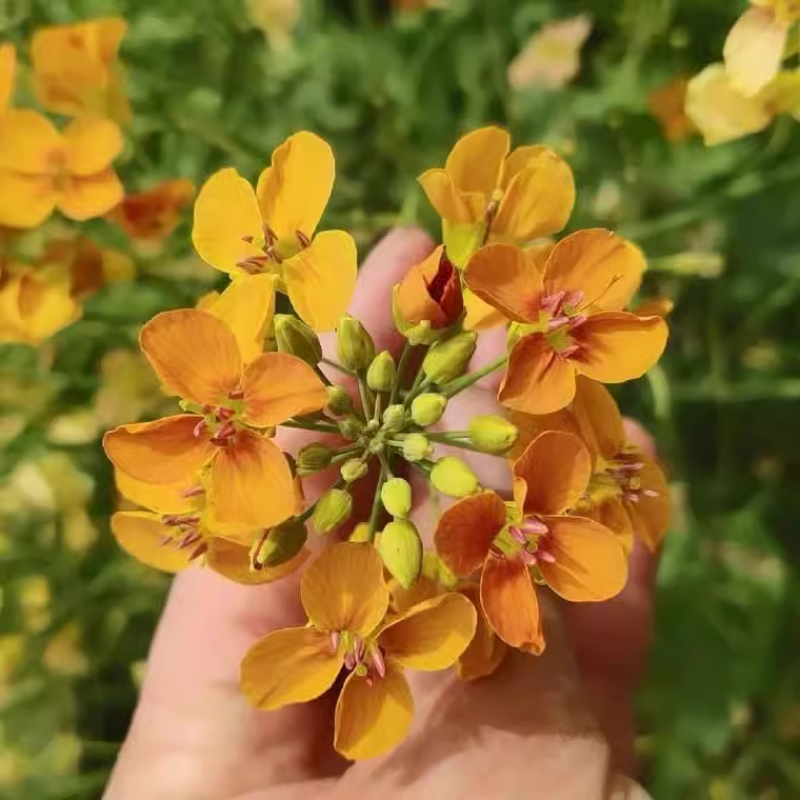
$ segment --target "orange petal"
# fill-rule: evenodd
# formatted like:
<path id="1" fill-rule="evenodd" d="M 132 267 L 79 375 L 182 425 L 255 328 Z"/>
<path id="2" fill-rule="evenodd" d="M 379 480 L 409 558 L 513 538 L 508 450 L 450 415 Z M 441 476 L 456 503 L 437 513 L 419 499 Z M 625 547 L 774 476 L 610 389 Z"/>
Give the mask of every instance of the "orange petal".
<path id="1" fill-rule="evenodd" d="M 434 540 L 437 553 L 448 568 L 458 576 L 466 577 L 480 568 L 487 556 L 493 541 L 506 524 L 507 516 L 505 503 L 496 493 L 487 491 L 458 501 L 442 513 L 439 520 Z"/>
<path id="2" fill-rule="evenodd" d="M 0 45 L 0 113 L 5 113 L 12 100 L 16 81 L 17 64 L 16 47 L 11 43 L 5 42 Z"/>
<path id="3" fill-rule="evenodd" d="M 540 559 L 538 565 L 544 579 L 555 592 L 565 599 L 578 602 L 606 600 L 618 594 L 624 586 L 627 579 L 627 559 L 622 542 L 617 535 L 593 520 L 580 517 L 553 516 L 541 519 L 550 531 L 546 536 L 547 551 L 556 559 L 551 563 Z"/>
<path id="4" fill-rule="evenodd" d="M 198 500 L 197 496 L 187 497 L 185 493 L 199 484 L 196 477 L 192 476 L 188 479 L 177 483 L 163 484 L 155 484 L 133 479 L 125 473 L 118 469 L 114 472 L 118 491 L 128 500 L 151 511 L 163 514 L 183 514 L 196 510 L 202 503 L 202 499 Z"/>
<path id="5" fill-rule="evenodd" d="M 304 572 L 301 579 L 301 601 L 310 621 L 318 628 L 327 631 L 347 631 L 363 638 L 372 634 L 386 614 L 389 601 L 388 589 L 383 576 L 383 565 L 375 549 L 371 544 L 344 542 L 327 547 L 320 555 Z"/>
<path id="6" fill-rule="evenodd" d="M 580 438 L 570 433 L 555 431 L 541 433 L 513 465 L 515 499 L 524 514 L 558 514 L 576 505 L 587 489 L 592 472 L 591 456 Z"/>
<path id="7" fill-rule="evenodd" d="M 642 490 L 657 493 L 653 497 L 640 492 L 638 503 L 625 502 L 625 507 L 630 517 L 634 533 L 653 551 L 657 550 L 670 525 L 671 519 L 671 499 L 669 486 L 661 469 L 650 459 L 641 454 L 640 459 L 645 464 L 638 474 Z"/>
<path id="8" fill-rule="evenodd" d="M 232 524 L 257 527 L 272 527 L 294 515 L 295 503 L 294 480 L 285 455 L 270 439 L 247 431 L 240 431 L 228 445 L 221 448 L 212 465 L 209 499 L 215 518 L 223 525 Z"/>
<path id="9" fill-rule="evenodd" d="M 270 633 L 251 647 L 242 661 L 240 682 L 242 690 L 252 705 L 263 710 L 274 710 L 290 704 L 308 702 L 320 696 L 332 686 L 342 666 L 343 654 L 332 647 L 330 635 L 308 628 L 287 628 Z"/>
<path id="10" fill-rule="evenodd" d="M 328 402 L 326 389 L 320 378 L 310 366 L 297 357 L 285 353 L 271 352 L 260 356 L 246 369 L 241 382 L 244 398 L 243 418 L 250 424 L 259 427 L 276 426 L 296 416 L 301 416 L 323 409 Z"/>
<path id="11" fill-rule="evenodd" d="M 790 27 L 789 23 L 777 19 L 774 10 L 752 6 L 743 13 L 729 31 L 724 46 L 723 53 L 726 70 L 734 87 L 748 97 L 756 96 L 779 72 L 784 55 L 784 50 Z"/>
<path id="12" fill-rule="evenodd" d="M 257 194 L 262 216 L 279 240 L 288 239 L 295 240 L 297 230 L 311 239 L 330 198 L 335 176 L 335 158 L 330 146 L 317 135 L 304 131 L 291 136 L 273 152 L 271 166 L 262 173 L 258 183 Z"/>
<path id="13" fill-rule="evenodd" d="M 226 325 L 210 313 L 193 309 L 181 309 L 159 313 L 144 325 L 140 333 L 140 344 L 144 354 L 168 391 L 194 403 L 214 405 L 223 404 L 228 400 L 229 393 L 238 387 L 241 375 L 242 365 L 236 338 Z"/>
<path id="14" fill-rule="evenodd" d="M 593 457 L 600 455 L 607 459 L 613 458 L 622 451 L 625 440 L 623 425 L 618 406 L 608 390 L 600 383 L 579 375 L 576 381 L 576 394 L 572 406 L 572 412 L 578 424 L 581 435 Z"/>
<path id="15" fill-rule="evenodd" d="M 477 611 L 477 624 L 475 636 L 456 664 L 456 673 L 461 680 L 469 681 L 492 675 L 501 664 L 508 652 L 508 647 L 500 638 L 495 635 L 488 623 L 480 605 L 479 590 L 477 586 L 461 589 L 462 593 L 470 599 Z"/>
<path id="16" fill-rule="evenodd" d="M 194 436 L 194 430 L 201 417 L 194 415 L 179 415 L 148 422 L 120 426 L 104 434 L 103 445 L 107 456 L 117 468 L 133 479 L 154 483 L 168 484 L 189 481 L 214 457 L 217 448 L 206 439 Z"/>
<path id="17" fill-rule="evenodd" d="M 193 548 L 178 549 L 169 542 L 163 544 L 165 538 L 171 536 L 171 529 L 163 525 L 159 516 L 145 512 L 118 512 L 111 516 L 111 529 L 118 543 L 127 553 L 148 566 L 169 573 L 175 573 L 191 565 L 190 558 Z"/>
<path id="18" fill-rule="evenodd" d="M 100 117 L 84 116 L 72 121 L 64 130 L 66 167 L 72 175 L 82 177 L 94 175 L 106 169 L 122 150 L 124 143 L 122 133 L 118 125 L 110 120 Z"/>
<path id="19" fill-rule="evenodd" d="M 490 329 L 505 324 L 506 318 L 502 313 L 468 289 L 464 289 L 463 294 L 464 305 L 466 313 L 463 324 L 464 328 L 468 330 L 481 331 Z"/>
<path id="20" fill-rule="evenodd" d="M 534 322 L 538 317 L 538 305 L 543 287 L 541 276 L 533 260 L 526 255 L 526 251 L 517 246 L 506 244 L 490 244 L 477 251 L 468 262 L 464 274 L 467 285 L 477 296 L 501 312 L 508 319 L 519 322 Z"/>
<path id="21" fill-rule="evenodd" d="M 384 677 L 374 677 L 370 681 L 353 673 L 346 679 L 336 705 L 335 720 L 334 746 L 337 751 L 348 759 L 356 761 L 376 757 L 390 751 L 406 738 L 412 721 L 414 706 L 410 688 L 400 668 L 388 663 Z"/>
<path id="22" fill-rule="evenodd" d="M 668 335 L 668 328 L 664 320 L 658 317 L 641 318 L 631 313 L 619 312 L 604 312 L 590 317 L 575 331 L 574 337 L 582 347 L 572 358 L 572 362 L 581 373 L 592 379 L 606 383 L 619 383 L 640 377 L 656 363 L 665 349 Z"/>
<path id="23" fill-rule="evenodd" d="M 93 175 L 84 177 L 74 177 L 68 180 L 58 195 L 57 204 L 62 214 L 68 218 L 77 221 L 82 221 L 102 216 L 109 212 L 121 202 L 124 196 L 124 190 L 115 172 L 110 168 Z"/>
<path id="24" fill-rule="evenodd" d="M 288 295 L 298 315 L 313 329 L 320 332 L 333 330 L 348 307 L 354 291 L 357 272 L 357 250 L 353 238 L 345 231 L 326 231 L 316 236 L 310 246 L 283 264 L 283 275 Z"/>
<path id="25" fill-rule="evenodd" d="M 208 538 L 208 549 L 205 554 L 205 564 L 214 571 L 237 583 L 245 585 L 257 585 L 274 582 L 294 572 L 306 561 L 311 552 L 304 548 L 294 557 L 285 563 L 275 567 L 256 570 L 251 569 L 250 547 L 219 537 Z"/>
<path id="26" fill-rule="evenodd" d="M 17 172 L 33 175 L 50 174 L 52 158 L 63 153 L 64 143 L 63 138 L 49 120 L 38 112 L 27 110 L 12 110 L 3 115 L 3 123 L 0 127 L 0 167 Z"/>
<path id="27" fill-rule="evenodd" d="M 548 414 L 562 409 L 572 401 L 575 393 L 575 369 L 569 361 L 559 356 L 542 335 L 534 334 L 520 339 L 511 350 L 506 374 L 501 384 L 498 396 L 499 402 L 508 408 L 530 414 Z"/>
<path id="28" fill-rule="evenodd" d="M 31 175 L 0 169 L 0 225 L 16 228 L 27 229 L 39 227 L 48 219 L 55 209 L 57 195 L 49 176 Z"/>
<path id="29" fill-rule="evenodd" d="M 444 246 L 439 246 L 425 259 L 411 268 L 404 279 L 397 285 L 394 294 L 395 309 L 403 321 L 409 325 L 415 325 L 423 321 L 429 321 L 432 329 L 437 330 L 449 327 L 457 322 L 463 313 L 464 307 L 460 276 L 444 253 Z"/>
<path id="30" fill-rule="evenodd" d="M 646 264 L 642 251 L 630 242 L 604 229 L 589 229 L 575 232 L 555 245 L 545 265 L 545 294 L 550 295 L 562 290 L 569 294 L 581 291 L 584 300 L 576 304 L 578 309 L 611 310 L 620 310 L 628 304 L 639 287 Z"/>
<path id="31" fill-rule="evenodd" d="M 492 125 L 471 132 L 461 137 L 451 151 L 446 161 L 445 170 L 459 192 L 482 194 L 488 203 L 494 190 L 500 186 L 503 163 L 510 149 L 510 137 L 507 131 Z"/>
<path id="32" fill-rule="evenodd" d="M 568 220 L 575 202 L 575 186 L 571 169 L 561 157 L 547 147 L 520 148 L 511 154 L 507 163 L 507 176 L 511 176 L 506 186 L 497 214 L 491 224 L 492 235 L 522 243 L 560 231 Z"/>
<path id="33" fill-rule="evenodd" d="M 518 430 L 519 436 L 513 448 L 509 451 L 508 456 L 512 461 L 519 459 L 533 440 L 546 431 L 560 431 L 580 436 L 580 429 L 571 410 L 567 409 L 550 414 L 542 415 L 532 415 L 519 412 L 511 412 L 509 418 Z"/>
<path id="34" fill-rule="evenodd" d="M 501 557 L 491 554 L 487 560 L 481 577 L 480 592 L 481 604 L 491 627 L 502 640 L 513 647 L 537 654 L 543 652 L 545 645 L 537 596 L 527 567 L 519 559 Z"/>
<path id="35" fill-rule="evenodd" d="M 629 504 L 623 504 L 619 498 L 613 498 L 598 505 L 593 505 L 587 508 L 581 507 L 578 513 L 595 521 L 615 533 L 619 538 L 625 552 L 629 554 L 633 545 L 634 524 L 627 510 Z"/>
<path id="36" fill-rule="evenodd" d="M 444 169 L 431 169 L 419 176 L 418 181 L 422 187 L 429 201 L 442 219 L 460 225 L 467 225 L 477 222 L 480 216 L 474 213 L 470 203 L 460 195 L 451 178 Z"/>

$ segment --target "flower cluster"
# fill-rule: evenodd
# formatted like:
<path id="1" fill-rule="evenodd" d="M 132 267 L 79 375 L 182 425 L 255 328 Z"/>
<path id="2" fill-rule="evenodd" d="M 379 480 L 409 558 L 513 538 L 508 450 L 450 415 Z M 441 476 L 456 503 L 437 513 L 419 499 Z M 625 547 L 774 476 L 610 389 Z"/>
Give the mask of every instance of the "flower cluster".
<path id="1" fill-rule="evenodd" d="M 614 597 L 627 582 L 627 554 L 636 538 L 655 549 L 669 524 L 668 488 L 659 466 L 627 438 L 617 406 L 605 386 L 638 378 L 657 362 L 667 342 L 667 327 L 661 316 L 627 311 L 647 265 L 638 247 L 607 230 L 579 230 L 553 243 L 569 219 L 576 195 L 571 169 L 555 152 L 544 146 L 511 147 L 508 132 L 488 126 L 459 140 L 442 168 L 426 171 L 418 180 L 442 220 L 443 244 L 414 266 L 383 302 L 405 342 L 401 352 L 378 351 L 366 326 L 346 313 L 355 287 L 358 254 L 347 232 L 317 230 L 334 185 L 335 165 L 331 148 L 312 132 L 297 133 L 278 147 L 254 186 L 232 168 L 219 171 L 204 184 L 195 206 L 193 241 L 202 259 L 231 277 L 226 289 L 191 308 L 160 313 L 141 328 L 140 346 L 166 393 L 178 399 L 179 410 L 155 421 L 117 426 L 103 438 L 122 495 L 142 510 L 117 512 L 111 524 L 120 545 L 145 563 L 170 572 L 197 564 L 246 585 L 276 581 L 304 567 L 298 586 L 308 625 L 272 632 L 250 649 L 242 665 L 242 688 L 254 705 L 267 710 L 316 698 L 335 685 L 341 686 L 335 716 L 334 747 L 351 760 L 378 756 L 403 740 L 411 722 L 413 703 L 404 671 L 454 669 L 465 680 L 479 678 L 495 671 L 511 647 L 539 655 L 546 645 L 538 601 L 546 587 L 570 602 L 599 601 Z M 453 430 L 450 400 L 494 373 L 499 379 L 496 413 L 480 414 Z M 470 451 L 507 471 L 506 493 L 482 485 L 468 460 Z M 507 351 L 486 362 L 475 357 L 478 340 L 489 328 L 506 328 Z M 287 295 L 297 315 L 276 314 L 276 293 Z M 285 443 L 307 436 L 299 450 Z"/>

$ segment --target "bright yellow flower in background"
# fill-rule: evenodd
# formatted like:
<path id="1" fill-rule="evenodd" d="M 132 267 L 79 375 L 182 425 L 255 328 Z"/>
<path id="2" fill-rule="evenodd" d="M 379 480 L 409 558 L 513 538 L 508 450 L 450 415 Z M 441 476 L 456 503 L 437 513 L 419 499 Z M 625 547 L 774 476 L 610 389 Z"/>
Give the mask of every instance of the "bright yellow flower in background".
<path id="1" fill-rule="evenodd" d="M 344 231 L 315 232 L 331 194 L 335 173 L 334 157 L 330 147 L 324 140 L 309 132 L 301 132 L 289 138 L 273 152 L 271 165 L 261 173 L 256 190 L 232 168 L 224 169 L 212 176 L 202 188 L 195 206 L 193 242 L 203 260 L 236 279 L 247 274 L 271 274 L 277 278 L 277 288 L 287 294 L 299 316 L 316 331 L 332 330 L 346 310 L 354 289 L 357 270 L 357 254 L 354 239 Z"/>
<path id="2" fill-rule="evenodd" d="M 340 543 L 327 548 L 305 572 L 301 580 L 301 601 L 310 621 L 307 626 L 274 631 L 252 647 L 242 662 L 241 683 L 245 694 L 256 707 L 269 711 L 290 704 L 310 701 L 328 691 L 344 667 L 350 673 L 343 683 L 335 711 L 334 748 L 348 759 L 358 760 L 376 757 L 398 745 L 407 735 L 413 716 L 413 698 L 403 671 L 407 668 L 426 671 L 448 669 L 463 654 L 475 634 L 476 612 L 469 600 L 458 593 L 443 594 L 413 606 L 396 617 L 387 617 L 389 593 L 383 574 L 383 566 L 375 548 L 371 544 Z"/>
<path id="3" fill-rule="evenodd" d="M 119 127 L 109 120 L 96 117 L 87 117 L 73 120 L 61 134 L 45 117 L 35 112 L 14 110 L 5 115 L 0 126 L 0 224 L 18 228 L 34 228 L 46 221 L 56 208 L 69 219 L 81 221 L 103 215 L 119 203 L 123 196 L 123 188 L 111 164 L 123 148 L 123 139 Z"/>
<path id="4" fill-rule="evenodd" d="M 31 46 L 34 86 L 37 99 L 46 110 L 69 116 L 78 116 L 89 113 L 106 116 L 122 124 L 127 124 L 131 117 L 130 107 L 124 93 L 118 61 L 118 52 L 128 24 L 121 18 L 108 18 L 73 24 L 40 28 L 34 33 Z"/>
<path id="5" fill-rule="evenodd" d="M 2 43 L 0 46 L 0 114 L 1 116 L 12 103 L 16 79 L 17 65 L 16 47 L 10 43 Z"/>

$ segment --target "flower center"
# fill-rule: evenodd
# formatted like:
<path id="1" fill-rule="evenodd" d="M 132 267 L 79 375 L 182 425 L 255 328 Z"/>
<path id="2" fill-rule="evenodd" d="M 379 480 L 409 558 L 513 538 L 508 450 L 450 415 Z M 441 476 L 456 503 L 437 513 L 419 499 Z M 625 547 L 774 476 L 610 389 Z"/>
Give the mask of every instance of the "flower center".
<path id="1" fill-rule="evenodd" d="M 161 519 L 162 524 L 168 528 L 169 532 L 160 542 L 161 546 L 173 545 L 178 551 L 192 548 L 188 558 L 192 561 L 204 554 L 208 547 L 200 530 L 201 516 L 194 514 L 184 514 L 180 515 L 163 515 Z"/>
<path id="2" fill-rule="evenodd" d="M 54 188 L 58 191 L 63 191 L 68 185 L 70 178 L 67 168 L 66 155 L 62 149 L 56 149 L 51 152 L 48 157 L 47 162 Z"/>
<path id="3" fill-rule="evenodd" d="M 365 679 L 371 685 L 373 681 L 384 677 L 386 673 L 386 666 L 383 653 L 378 644 L 374 640 L 361 638 L 347 631 L 334 631 L 330 633 L 331 648 L 334 653 L 344 650 L 344 665 L 346 669 Z"/>
<path id="4" fill-rule="evenodd" d="M 609 460 L 599 457 L 584 500 L 580 505 L 587 507 L 601 505 L 610 500 L 620 498 L 625 502 L 638 503 L 642 497 L 658 497 L 659 493 L 642 485 L 641 474 L 644 464 L 635 450 L 621 452 Z"/>
<path id="5" fill-rule="evenodd" d="M 517 558 L 528 566 L 535 566 L 541 563 L 551 564 L 556 562 L 556 557 L 552 550 L 552 544 L 547 526 L 536 516 L 525 517 L 519 524 L 509 524 L 496 539 L 492 547 L 494 554 L 506 558 Z"/>
<path id="6" fill-rule="evenodd" d="M 262 228 L 262 235 L 258 237 L 250 236 L 241 237 L 242 241 L 261 250 L 261 254 L 249 254 L 235 263 L 250 274 L 272 273 L 282 279 L 282 273 L 281 266 L 284 260 L 291 258 L 310 246 L 310 239 L 300 230 L 295 231 L 295 237 L 288 239 L 279 239 L 273 230 L 265 223 Z"/>
<path id="7" fill-rule="evenodd" d="M 574 331 L 582 325 L 587 319 L 586 315 L 579 312 L 578 308 L 584 299 L 584 293 L 579 290 L 568 294 L 562 290 L 544 297 L 540 302 L 539 320 L 544 326 L 544 335 L 551 347 L 563 358 L 569 358 L 581 349 L 581 345 L 573 335 Z"/>
<path id="8" fill-rule="evenodd" d="M 221 446 L 228 446 L 238 430 L 236 419 L 240 409 L 243 392 L 237 389 L 229 392 L 226 403 L 217 405 L 207 404 L 200 407 L 198 413 L 203 416 L 196 425 L 193 432 L 195 437 L 199 438 L 207 436 L 212 443 Z"/>

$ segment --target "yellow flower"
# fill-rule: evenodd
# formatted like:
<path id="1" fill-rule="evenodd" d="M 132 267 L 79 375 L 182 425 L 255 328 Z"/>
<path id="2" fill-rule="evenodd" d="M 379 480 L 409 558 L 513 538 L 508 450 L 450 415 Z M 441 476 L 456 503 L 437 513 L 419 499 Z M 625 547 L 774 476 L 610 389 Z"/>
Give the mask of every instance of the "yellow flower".
<path id="1" fill-rule="evenodd" d="M 291 43 L 291 33 L 299 21 L 302 9 L 300 0 L 248 0 L 248 9 L 253 23 L 264 32 L 273 48 L 285 48 Z"/>
<path id="2" fill-rule="evenodd" d="M 0 44 L 0 116 L 4 113 L 11 104 L 13 97 L 16 77 L 17 65 L 16 49 L 13 44 L 7 42 Z"/>
<path id="3" fill-rule="evenodd" d="M 85 117 L 71 121 L 62 134 L 44 117 L 35 111 L 14 111 L 6 113 L 0 128 L 0 224 L 18 228 L 34 228 L 46 221 L 57 207 L 68 218 L 81 221 L 103 215 L 119 203 L 123 196 L 123 189 L 111 165 L 122 149 L 123 141 L 119 127 L 109 120 L 95 117 Z"/>
<path id="4" fill-rule="evenodd" d="M 124 93 L 118 62 L 118 51 L 128 25 L 120 18 L 107 18 L 74 24 L 40 28 L 34 33 L 31 46 L 31 55 L 34 73 L 34 90 L 38 101 L 46 110 L 69 116 L 78 116 L 87 112 L 109 117 L 122 124 L 129 123 L 131 115 L 130 108 Z"/>
<path id="5" fill-rule="evenodd" d="M 162 405 L 166 403 L 166 399 L 160 389 L 158 380 L 150 368 L 145 358 L 138 352 L 127 350 L 114 350 L 108 352 L 100 362 L 101 386 L 94 399 L 94 412 L 100 428 L 112 427 L 127 421 L 137 421 L 154 412 Z"/>
<path id="6" fill-rule="evenodd" d="M 328 547 L 301 577 L 301 601 L 310 621 L 306 626 L 275 631 L 253 645 L 242 662 L 241 681 L 244 692 L 255 706 L 267 711 L 317 698 L 333 685 L 343 666 L 350 673 L 343 684 L 335 712 L 334 748 L 348 759 L 359 760 L 382 755 L 405 739 L 413 716 L 413 699 L 403 671 L 407 668 L 428 671 L 445 669 L 455 664 L 472 640 L 476 625 L 476 611 L 468 599 L 457 593 L 439 595 L 409 608 L 396 617 L 387 617 L 389 595 L 380 558 L 371 544 L 345 542 Z"/>
<path id="7" fill-rule="evenodd" d="M 232 168 L 224 169 L 212 176 L 203 187 L 196 202 L 193 239 L 197 251 L 205 261 L 236 279 L 247 274 L 269 273 L 276 276 L 278 289 L 287 294 L 299 316 L 316 331 L 332 330 L 347 308 L 354 288 L 357 269 L 356 247 L 351 235 L 342 231 L 328 231 L 314 235 L 331 193 L 335 171 L 334 156 L 328 144 L 312 133 L 302 132 L 289 138 L 273 152 L 271 165 L 261 173 L 256 190 Z"/>

